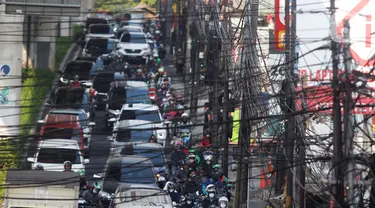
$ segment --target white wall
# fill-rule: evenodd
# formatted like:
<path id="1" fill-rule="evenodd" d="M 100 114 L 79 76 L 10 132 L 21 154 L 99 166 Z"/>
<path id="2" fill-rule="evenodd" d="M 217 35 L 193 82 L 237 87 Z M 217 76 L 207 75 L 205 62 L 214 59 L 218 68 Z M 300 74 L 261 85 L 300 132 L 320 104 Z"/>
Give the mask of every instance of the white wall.
<path id="1" fill-rule="evenodd" d="M 6 76 L 0 74 L 0 94 L 8 100 L 8 104 L 0 104 L 0 135 L 18 135 L 19 131 L 19 118 L 20 110 L 19 106 L 22 69 L 21 60 L 22 43 L 23 17 L 22 15 L 9 15 L 5 14 L 5 5 L 0 5 L 0 22 L 1 26 L 0 39 L 0 65 L 10 65 L 10 73 Z M 6 88 L 7 86 L 9 89 L 8 94 Z"/>

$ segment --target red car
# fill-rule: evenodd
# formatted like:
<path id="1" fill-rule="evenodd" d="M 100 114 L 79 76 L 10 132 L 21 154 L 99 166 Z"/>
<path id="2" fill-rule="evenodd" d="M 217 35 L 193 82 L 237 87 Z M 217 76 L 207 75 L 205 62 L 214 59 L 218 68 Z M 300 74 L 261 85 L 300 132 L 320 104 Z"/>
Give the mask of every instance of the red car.
<path id="1" fill-rule="evenodd" d="M 78 116 L 74 115 L 56 114 L 49 114 L 45 116 L 44 122 L 41 128 L 40 133 L 40 140 L 55 139 L 72 139 L 77 141 L 80 146 L 80 149 L 85 152 L 85 156 L 88 156 L 90 149 L 90 135 L 85 134 L 82 127 L 81 128 L 80 122 Z"/>

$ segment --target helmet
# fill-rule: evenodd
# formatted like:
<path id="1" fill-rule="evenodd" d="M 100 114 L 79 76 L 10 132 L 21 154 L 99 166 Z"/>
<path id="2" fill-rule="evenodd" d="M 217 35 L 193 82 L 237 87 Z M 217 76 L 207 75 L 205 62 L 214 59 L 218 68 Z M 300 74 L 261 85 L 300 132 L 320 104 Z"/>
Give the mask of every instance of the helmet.
<path id="1" fill-rule="evenodd" d="M 183 117 L 187 118 L 189 115 L 187 113 L 183 113 L 181 116 L 181 117 L 185 118 Z"/>
<path id="2" fill-rule="evenodd" d="M 142 73 L 142 69 L 140 68 L 135 71 L 138 73 Z"/>
<path id="3" fill-rule="evenodd" d="M 161 66 L 158 70 L 159 73 L 164 73 L 164 68 L 162 67 Z"/>
<path id="4" fill-rule="evenodd" d="M 35 170 L 44 170 L 44 167 L 40 164 L 38 164 L 35 168 Z"/>
<path id="5" fill-rule="evenodd" d="M 215 164 L 215 166 L 214 164 L 212 168 L 217 170 L 220 169 L 221 169 L 221 165 L 219 164 Z"/>
<path id="6" fill-rule="evenodd" d="M 101 189 L 101 182 L 95 182 L 93 185 L 93 193 L 99 193 Z"/>
<path id="7" fill-rule="evenodd" d="M 177 106 L 178 111 L 179 110 L 183 110 L 184 108 L 184 106 L 180 104 L 178 105 Z"/>
<path id="8" fill-rule="evenodd" d="M 181 146 L 182 145 L 180 141 L 176 141 L 174 144 L 174 148 L 178 150 L 180 150 Z"/>
<path id="9" fill-rule="evenodd" d="M 216 188 L 214 184 L 210 184 L 206 187 L 206 191 L 207 193 L 212 192 L 216 193 Z"/>
<path id="10" fill-rule="evenodd" d="M 172 97 L 168 97 L 167 101 L 174 101 L 176 100 Z"/>
<path id="11" fill-rule="evenodd" d="M 72 163 L 70 161 L 66 161 L 63 163 L 64 167 L 68 166 L 72 166 Z"/>
<path id="12" fill-rule="evenodd" d="M 161 59 L 159 58 L 157 58 L 156 63 L 159 64 L 161 63 Z"/>
<path id="13" fill-rule="evenodd" d="M 175 184 L 173 182 L 169 182 L 171 183 L 168 183 L 167 188 L 169 192 L 174 192 L 175 190 Z"/>
<path id="14" fill-rule="evenodd" d="M 228 201 L 229 201 L 227 197 L 222 196 L 222 197 L 219 198 L 218 203 L 218 204 L 220 208 L 224 208 L 228 207 Z"/>
<path id="15" fill-rule="evenodd" d="M 79 76 L 77 75 L 75 75 L 74 79 L 77 80 L 79 79 Z"/>

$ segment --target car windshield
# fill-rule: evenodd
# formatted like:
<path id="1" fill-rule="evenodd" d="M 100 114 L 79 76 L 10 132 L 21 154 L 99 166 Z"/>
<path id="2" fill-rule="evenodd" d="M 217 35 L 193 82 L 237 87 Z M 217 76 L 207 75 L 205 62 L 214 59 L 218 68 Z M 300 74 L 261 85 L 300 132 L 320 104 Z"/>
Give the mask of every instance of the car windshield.
<path id="1" fill-rule="evenodd" d="M 108 39 L 89 39 L 89 40 L 86 47 L 88 49 L 107 49 L 108 47 L 108 41 L 109 43 Z"/>
<path id="2" fill-rule="evenodd" d="M 81 164 L 81 160 L 80 155 L 78 150 L 72 149 L 49 148 L 48 148 L 41 148 L 38 155 L 37 161 L 41 163 L 47 163 L 62 164 L 66 161 L 70 161 L 74 164 Z"/>
<path id="3" fill-rule="evenodd" d="M 149 164 L 140 163 L 134 164 L 124 163 L 120 164 L 116 162 L 117 163 L 111 163 L 108 168 L 106 173 L 105 180 L 113 180 L 126 183 L 130 183 L 147 184 L 155 183 L 155 178 L 154 173 L 152 169 L 153 168 L 149 166 Z"/>
<path id="4" fill-rule="evenodd" d="M 142 156 L 146 158 L 150 158 L 152 162 L 152 164 L 156 167 L 160 167 L 164 166 L 164 162 L 163 151 L 162 153 L 161 149 L 148 149 L 144 148 L 146 149 L 137 149 L 133 150 L 135 151 L 137 155 Z"/>
<path id="5" fill-rule="evenodd" d="M 123 88 L 123 90 L 118 89 L 116 90 L 112 90 L 110 94 L 110 100 L 113 102 L 120 102 L 125 103 L 126 95 L 125 97 L 126 92 Z"/>
<path id="6" fill-rule="evenodd" d="M 145 36 L 141 34 L 136 34 L 124 33 L 121 39 L 121 42 L 129 43 L 140 44 L 146 44 L 147 42 Z"/>
<path id="7" fill-rule="evenodd" d="M 78 113 L 72 112 L 57 111 L 53 111 L 49 113 L 52 114 L 56 114 L 71 115 L 75 115 L 79 117 L 79 120 L 82 127 L 86 127 L 87 126 L 86 121 L 86 117 L 85 113 L 81 112 L 76 112 Z"/>
<path id="8" fill-rule="evenodd" d="M 94 34 L 110 34 L 111 28 L 109 25 L 92 25 L 91 24 L 89 33 Z"/>
<path id="9" fill-rule="evenodd" d="M 125 130 L 120 130 L 117 132 L 116 139 L 117 142 L 148 142 L 151 137 L 153 133 L 153 131 L 151 130 L 133 130 L 127 129 Z"/>
<path id="10" fill-rule="evenodd" d="M 83 94 L 78 92 L 74 93 L 72 92 L 68 93 L 62 92 L 57 92 L 55 96 L 55 105 L 64 105 L 77 104 L 81 105 L 83 102 Z"/>
<path id="11" fill-rule="evenodd" d="M 149 121 L 154 123 L 158 123 L 161 122 L 159 111 L 155 110 L 153 111 L 135 110 L 123 110 L 120 116 L 120 120 L 127 120 L 131 119 L 136 120 L 142 120 Z"/>
<path id="12" fill-rule="evenodd" d="M 127 89 L 126 96 L 126 103 L 131 104 L 138 104 L 136 103 L 148 104 L 150 103 L 149 98 L 149 92 L 147 88 L 136 88 L 132 89 Z"/>
<path id="13" fill-rule="evenodd" d="M 43 140 L 48 139 L 71 139 L 74 135 L 74 129 L 70 128 L 63 128 L 47 127 L 46 129 L 45 127 L 42 137 Z"/>
<path id="14" fill-rule="evenodd" d="M 72 80 L 73 79 L 75 75 L 77 75 L 79 76 L 79 80 L 89 80 L 90 71 L 92 68 L 93 63 L 91 62 L 85 62 L 83 63 L 76 63 L 68 64 L 66 68 L 65 69 L 63 78 Z"/>

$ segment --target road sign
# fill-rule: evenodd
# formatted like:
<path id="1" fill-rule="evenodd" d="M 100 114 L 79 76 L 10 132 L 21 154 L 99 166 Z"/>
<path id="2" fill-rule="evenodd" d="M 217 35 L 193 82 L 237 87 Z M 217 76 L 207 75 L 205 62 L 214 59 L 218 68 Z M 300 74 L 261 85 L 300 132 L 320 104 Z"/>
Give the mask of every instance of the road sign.
<path id="1" fill-rule="evenodd" d="M 0 3 L 6 5 L 6 14 L 32 15 L 45 16 L 71 16 L 73 17 L 80 16 L 81 0 L 0 0 Z"/>
<path id="2" fill-rule="evenodd" d="M 344 20 L 348 19 L 350 24 L 351 48 L 351 53 L 354 60 L 361 66 L 374 66 L 375 60 L 368 60 L 374 53 L 373 49 L 375 46 L 372 31 L 372 14 L 375 7 L 375 2 L 368 0 L 361 0 L 359 1 L 350 1 L 340 2 L 338 7 L 342 11 L 350 11 L 343 15 L 339 14 L 340 18 L 335 17 L 339 21 L 337 25 L 337 34 L 340 39 L 343 35 Z"/>

